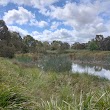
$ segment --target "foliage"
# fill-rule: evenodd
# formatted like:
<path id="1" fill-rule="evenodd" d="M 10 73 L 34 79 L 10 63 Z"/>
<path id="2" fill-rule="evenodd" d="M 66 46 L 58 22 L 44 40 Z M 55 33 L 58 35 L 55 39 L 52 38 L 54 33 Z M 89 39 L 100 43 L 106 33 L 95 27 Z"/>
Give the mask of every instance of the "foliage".
<path id="1" fill-rule="evenodd" d="M 46 42 L 48 41 L 42 42 L 35 39 L 32 36 L 28 35 L 20 37 L 22 36 L 19 33 L 15 32 L 10 32 L 8 29 L 8 28 L 3 20 L 0 20 L 0 48 L 1 52 L 3 49 L 1 49 L 1 48 L 5 48 L 7 47 L 15 49 L 13 50 L 14 54 L 17 53 L 43 53 L 45 54 L 49 52 L 49 51 L 53 51 L 53 53 L 55 52 L 60 54 L 65 53 L 69 50 L 71 49 L 80 50 L 88 49 L 92 51 L 95 50 L 110 51 L 110 36 L 109 36 L 105 38 L 104 39 L 103 35 L 96 35 L 96 37 L 92 40 L 91 40 L 86 43 L 82 43 L 76 42 L 70 46 L 69 43 L 60 41 L 55 41 L 57 40 L 52 41 L 52 43 Z M 0 55 L 3 56 L 5 55 Z M 11 50 L 10 48 L 9 50 Z"/>
<path id="2" fill-rule="evenodd" d="M 9 33 L 8 28 L 3 20 L 0 20 L 0 40 L 7 40 L 8 43 L 10 39 L 10 37 Z"/>
<path id="3" fill-rule="evenodd" d="M 10 34 L 11 38 L 9 44 L 7 45 L 11 47 L 12 45 L 15 49 L 16 54 L 18 52 L 27 52 L 25 51 L 26 49 L 25 44 L 23 44 L 22 39 L 19 33 L 15 32 L 10 32 Z"/>
<path id="4" fill-rule="evenodd" d="M 94 50 L 98 50 L 99 48 L 96 42 L 95 41 L 91 41 L 88 45 L 88 49 L 92 51 Z"/>
<path id="5" fill-rule="evenodd" d="M 58 50 L 60 47 L 62 42 L 60 41 L 53 41 L 51 44 L 51 50 Z"/>
<path id="6" fill-rule="evenodd" d="M 50 50 L 50 46 L 49 42 L 45 41 L 44 43 L 43 41 L 43 46 L 45 50 Z"/>
<path id="7" fill-rule="evenodd" d="M 13 58 L 14 56 L 14 52 L 15 54 L 14 50 L 15 51 L 13 47 L 3 46 L 5 47 L 0 48 L 0 56 L 2 57 Z"/>
<path id="8" fill-rule="evenodd" d="M 86 49 L 86 44 L 84 43 L 75 42 L 71 47 L 71 49 L 75 49 L 78 50 L 82 49 Z"/>

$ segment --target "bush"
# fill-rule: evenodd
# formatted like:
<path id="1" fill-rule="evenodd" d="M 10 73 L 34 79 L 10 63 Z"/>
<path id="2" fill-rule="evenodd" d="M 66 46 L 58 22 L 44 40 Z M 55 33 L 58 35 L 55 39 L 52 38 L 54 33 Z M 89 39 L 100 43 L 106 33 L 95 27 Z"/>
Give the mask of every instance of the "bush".
<path id="1" fill-rule="evenodd" d="M 98 50 L 99 48 L 96 42 L 94 41 L 90 42 L 90 43 L 88 47 L 89 50 L 93 51 L 94 50 Z"/>
<path id="2" fill-rule="evenodd" d="M 15 51 L 13 47 L 9 47 L 5 46 L 4 47 L 0 49 L 0 56 L 2 57 L 13 58 L 15 53 Z"/>

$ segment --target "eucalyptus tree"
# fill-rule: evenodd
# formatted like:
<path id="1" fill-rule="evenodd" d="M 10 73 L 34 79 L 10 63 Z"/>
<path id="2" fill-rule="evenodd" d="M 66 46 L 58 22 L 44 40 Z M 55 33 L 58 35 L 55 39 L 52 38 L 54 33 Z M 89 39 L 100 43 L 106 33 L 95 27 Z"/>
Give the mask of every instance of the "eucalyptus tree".
<path id="1" fill-rule="evenodd" d="M 26 35 L 25 37 L 24 35 L 23 42 L 28 48 L 28 51 L 31 52 L 35 52 L 36 46 L 36 41 L 32 36 L 28 35 Z"/>

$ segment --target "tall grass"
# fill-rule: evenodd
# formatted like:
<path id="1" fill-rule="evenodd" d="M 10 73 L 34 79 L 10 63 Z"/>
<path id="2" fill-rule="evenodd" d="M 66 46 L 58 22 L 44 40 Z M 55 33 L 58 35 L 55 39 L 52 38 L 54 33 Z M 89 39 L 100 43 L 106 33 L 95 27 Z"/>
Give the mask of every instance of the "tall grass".
<path id="1" fill-rule="evenodd" d="M 73 100 L 70 102 L 64 101 L 66 100 L 61 100 L 61 102 L 59 102 L 59 100 L 51 98 L 50 99 L 49 101 L 44 101 L 42 100 L 41 104 L 40 102 L 39 110 L 109 110 L 110 108 L 110 96 L 108 92 L 104 92 L 103 94 L 103 91 L 100 95 L 100 91 L 98 94 L 98 92 L 94 93 L 95 92 L 90 92 L 85 95 L 85 98 L 83 95 L 82 90 L 79 97 L 76 97 L 77 95 L 78 94 L 74 94 L 71 96 Z M 77 100 L 79 98 L 78 102 Z"/>
<path id="2" fill-rule="evenodd" d="M 27 55 L 18 55 L 20 56 L 16 56 L 16 60 L 23 63 L 31 63 L 33 60 L 31 56 Z"/>
<path id="3" fill-rule="evenodd" d="M 81 50 L 74 50 L 73 53 L 69 53 L 71 57 L 75 60 L 77 60 L 82 61 L 87 63 L 88 62 L 94 63 L 98 63 L 102 62 L 104 65 L 109 64 L 110 64 L 110 52 L 108 51 L 95 51 Z"/>
<path id="4" fill-rule="evenodd" d="M 68 71 L 68 73 L 71 69 L 72 62 L 71 61 L 67 56 L 58 55 L 54 55 L 52 56 L 46 56 L 42 59 L 41 63 L 41 67 L 42 67 L 44 71 L 48 71 L 59 72 L 63 72 Z"/>
<path id="5" fill-rule="evenodd" d="M 1 84 L 0 87 L 0 109 L 4 109 L 3 108 L 7 110 L 10 109 L 8 110 L 13 109 L 17 109 L 24 108 L 22 107 L 23 103 L 24 103 L 28 102 L 27 98 L 20 94 L 19 93 L 16 88 L 12 87 L 14 88 L 10 88 L 3 84 Z"/>
<path id="6" fill-rule="evenodd" d="M 24 67 L 35 67 L 36 66 L 37 68 L 38 60 L 38 56 L 37 55 L 29 54 L 19 54 L 21 55 L 16 55 L 16 56 L 13 62 L 18 65 Z"/>
<path id="7" fill-rule="evenodd" d="M 106 80 L 103 80 L 95 76 L 93 76 L 85 74 L 71 74 L 67 72 L 60 72 L 63 74 L 56 74 L 56 72 L 46 72 L 45 74 L 35 67 L 31 68 L 23 68 L 17 65 L 14 65 L 12 61 L 8 60 L 9 59 L 0 58 L 0 105 L 0 109 L 7 110 L 109 110 L 110 108 L 110 81 Z"/>

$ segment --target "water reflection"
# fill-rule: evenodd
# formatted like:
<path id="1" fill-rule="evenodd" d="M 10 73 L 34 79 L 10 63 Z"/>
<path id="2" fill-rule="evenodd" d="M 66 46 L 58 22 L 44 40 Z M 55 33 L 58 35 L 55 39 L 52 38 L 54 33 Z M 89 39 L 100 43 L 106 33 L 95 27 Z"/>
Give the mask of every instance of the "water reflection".
<path id="1" fill-rule="evenodd" d="M 108 65 L 109 66 L 105 65 L 107 66 L 98 65 L 86 64 L 79 64 L 73 63 L 72 66 L 72 72 L 86 73 L 95 75 L 106 78 L 110 80 L 110 66 Z"/>

